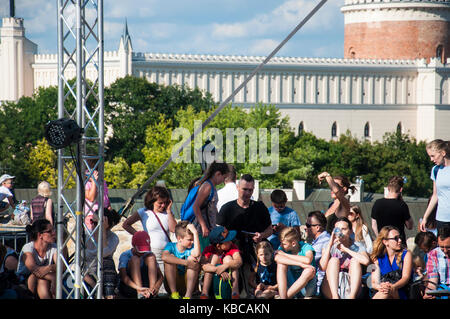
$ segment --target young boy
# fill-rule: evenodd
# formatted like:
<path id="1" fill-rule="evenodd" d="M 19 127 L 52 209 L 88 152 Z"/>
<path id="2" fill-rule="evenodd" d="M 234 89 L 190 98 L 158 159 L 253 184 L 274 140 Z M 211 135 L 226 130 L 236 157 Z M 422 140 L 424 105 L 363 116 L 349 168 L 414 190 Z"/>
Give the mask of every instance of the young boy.
<path id="1" fill-rule="evenodd" d="M 217 226 L 212 229 L 209 235 L 209 240 L 211 244 L 204 249 L 201 262 L 203 271 L 205 272 L 203 283 L 202 291 L 200 299 L 208 299 L 208 292 L 212 282 L 214 274 L 220 275 L 223 280 L 229 280 L 230 276 L 229 271 L 231 271 L 232 287 L 232 299 L 239 299 L 239 289 L 238 285 L 239 273 L 239 269 L 243 262 L 238 248 L 232 241 L 236 235 L 236 231 L 228 231 L 224 226 Z"/>
<path id="2" fill-rule="evenodd" d="M 200 256 L 201 254 L 199 236 L 195 226 L 187 221 L 180 221 L 175 228 L 175 234 L 178 242 L 169 242 L 166 246 L 162 254 L 162 259 L 164 262 L 164 272 L 171 294 L 170 299 L 180 299 L 180 292 L 184 295 L 183 299 L 191 299 L 198 277 L 200 269 Z"/>
<path id="3" fill-rule="evenodd" d="M 119 290 L 125 297 L 134 298 L 151 298 L 156 296 L 163 281 L 163 276 L 157 265 L 155 256 L 151 251 L 150 238 L 147 232 L 143 231 L 137 231 L 132 238 L 132 248 L 120 254 L 118 270 L 119 268 L 120 281 Z"/>
<path id="4" fill-rule="evenodd" d="M 315 253 L 313 248 L 310 244 L 300 241 L 300 236 L 296 229 L 292 227 L 285 227 L 280 234 L 280 240 L 281 244 L 275 256 L 275 260 L 277 264 L 277 279 L 279 295 L 281 299 L 293 298 L 300 292 L 303 297 L 310 297 L 314 295 L 316 290 L 315 264 L 314 257 Z"/>
<path id="5" fill-rule="evenodd" d="M 280 244 L 279 237 L 279 232 L 286 227 L 295 227 L 300 235 L 300 228 L 301 224 L 300 220 L 296 211 L 286 206 L 287 200 L 287 195 L 283 190 L 277 189 L 272 192 L 270 197 L 271 197 L 272 206 L 268 209 L 269 211 L 272 223 L 273 233 L 268 239 L 271 243 L 274 249 L 278 248 Z"/>
<path id="6" fill-rule="evenodd" d="M 7 174 L 3 174 L 0 178 L 0 212 L 5 211 L 10 206 L 14 209 L 16 205 L 14 200 L 14 196 L 11 190 L 12 190 L 13 186 L 13 179 L 16 177 Z M 5 201 L 6 198 L 8 202 Z M 11 217 L 14 218 L 14 216 Z"/>

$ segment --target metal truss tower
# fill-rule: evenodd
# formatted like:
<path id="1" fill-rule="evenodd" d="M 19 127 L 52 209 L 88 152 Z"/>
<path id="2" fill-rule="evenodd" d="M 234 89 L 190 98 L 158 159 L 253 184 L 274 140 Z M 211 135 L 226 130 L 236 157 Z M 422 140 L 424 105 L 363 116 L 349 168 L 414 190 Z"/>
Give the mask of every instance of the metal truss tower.
<path id="1" fill-rule="evenodd" d="M 58 252 L 56 281 L 56 299 L 102 298 L 103 283 L 102 242 L 103 230 L 104 126 L 104 91 L 103 0 L 57 0 L 58 66 L 58 118 L 68 118 L 74 120 L 84 131 L 75 151 L 70 147 L 58 150 L 57 248 Z M 88 213 L 93 212 L 93 208 L 84 204 L 84 190 L 86 183 L 92 178 L 97 187 L 97 194 L 99 222 L 95 228 L 90 230 L 85 223 L 85 218 Z M 93 288 L 83 282 L 83 278 L 89 271 L 97 280 Z M 65 190 L 74 186 L 76 180 L 76 200 L 67 198 Z M 94 260 L 87 265 L 85 257 L 89 254 L 94 255 Z M 98 170 L 98 179 L 94 178 L 94 170 Z"/>

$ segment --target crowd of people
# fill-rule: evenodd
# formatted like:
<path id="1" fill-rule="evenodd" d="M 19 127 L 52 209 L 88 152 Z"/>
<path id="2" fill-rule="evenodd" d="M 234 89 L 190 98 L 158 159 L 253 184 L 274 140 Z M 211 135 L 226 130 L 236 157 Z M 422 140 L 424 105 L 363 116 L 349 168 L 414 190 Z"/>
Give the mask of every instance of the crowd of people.
<path id="1" fill-rule="evenodd" d="M 450 250 L 450 144 L 441 140 L 434 140 L 427 145 L 427 153 L 435 164 L 432 170 L 433 192 L 423 217 L 419 223 L 415 243 L 421 252 L 415 254 L 407 248 L 405 228 L 411 230 L 414 226 L 408 206 L 402 199 L 403 178 L 395 176 L 388 180 L 386 197 L 376 200 L 372 208 L 370 225 L 365 221 L 361 208 L 350 203 L 350 195 L 354 190 L 346 176 L 336 176 L 323 172 L 317 176 L 320 183 L 325 182 L 330 186 L 332 202 L 326 211 L 310 211 L 303 225 L 298 213 L 287 205 L 287 194 L 278 188 L 271 193 L 271 207 L 253 199 L 255 180 L 250 174 L 242 174 L 237 182 L 237 172 L 233 166 L 225 163 L 212 162 L 203 176 L 190 183 L 189 191 L 193 196 L 191 217 L 177 221 L 172 211 L 172 201 L 169 190 L 162 186 L 154 186 L 145 194 L 144 207 L 128 216 L 121 226 L 131 235 L 131 249 L 121 253 L 117 269 L 113 259 L 120 238 L 111 230 L 120 220 L 120 216 L 110 207 L 108 199 L 104 198 L 103 229 L 103 294 L 105 298 L 157 298 L 164 296 L 174 299 L 229 299 L 252 298 L 275 299 L 310 298 L 341 299 L 424 299 L 447 298 L 450 284 L 449 262 Z M 31 241 L 24 245 L 19 255 L 10 248 L 0 246 L 0 274 L 17 277 L 11 287 L 1 287 L 0 292 L 5 297 L 30 296 L 42 299 L 55 298 L 56 234 L 48 185 L 39 185 L 39 196 L 32 201 L 32 224 L 27 226 Z M 88 234 L 84 264 L 84 283 L 91 288 L 96 284 L 95 242 L 99 242 L 96 173 L 91 171 L 86 192 L 85 222 Z M 14 176 L 1 177 L 6 196 Z M 132 226 L 141 222 L 143 231 Z M 215 189 L 225 181 L 225 188 Z"/>

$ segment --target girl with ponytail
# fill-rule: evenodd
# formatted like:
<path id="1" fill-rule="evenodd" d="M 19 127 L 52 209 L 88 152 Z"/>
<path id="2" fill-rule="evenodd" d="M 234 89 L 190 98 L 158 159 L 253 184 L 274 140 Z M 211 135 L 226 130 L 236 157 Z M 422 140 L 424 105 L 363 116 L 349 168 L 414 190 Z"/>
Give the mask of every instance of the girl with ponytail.
<path id="1" fill-rule="evenodd" d="M 197 185 L 200 185 L 196 199 L 193 205 L 193 209 L 195 216 L 193 223 L 199 233 L 200 240 L 202 251 L 204 247 L 209 245 L 208 237 L 211 230 L 216 226 L 217 208 L 218 197 L 216 189 L 216 186 L 222 184 L 229 171 L 229 167 L 227 163 L 220 163 L 215 161 L 211 163 L 204 175 L 200 180 Z M 208 201 L 212 192 L 213 194 L 212 199 Z"/>
<path id="2" fill-rule="evenodd" d="M 411 252 L 403 248 L 402 241 L 399 230 L 395 227 L 391 226 L 385 226 L 380 231 L 373 244 L 373 251 L 371 255 L 371 259 L 377 268 L 372 273 L 372 288 L 378 291 L 373 297 L 373 299 L 408 299 L 408 293 L 407 289 L 411 282 L 413 269 L 412 256 Z"/>

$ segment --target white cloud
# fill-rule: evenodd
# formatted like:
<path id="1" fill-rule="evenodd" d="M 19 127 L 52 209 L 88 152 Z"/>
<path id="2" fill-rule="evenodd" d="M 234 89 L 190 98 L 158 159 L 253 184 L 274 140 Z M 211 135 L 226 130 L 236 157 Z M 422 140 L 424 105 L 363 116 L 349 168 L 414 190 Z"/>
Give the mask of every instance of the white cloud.
<path id="1" fill-rule="evenodd" d="M 157 11 L 158 1 L 156 0 L 134 1 L 110 0 L 105 2 L 104 7 L 105 11 L 104 16 L 110 18 L 122 18 L 129 17 L 127 18 L 136 17 L 147 18 L 155 15 Z"/>
<path id="2" fill-rule="evenodd" d="M 318 1 L 306 0 L 291 0 L 285 2 L 267 14 L 261 14 L 256 16 L 250 20 L 236 23 L 213 24 L 213 35 L 220 38 L 236 38 L 252 36 L 265 36 L 288 31 L 298 24 L 318 3 Z M 311 19 L 304 27 L 311 30 L 319 27 L 322 29 L 328 29 L 333 26 L 333 21 L 335 21 L 337 16 L 342 14 L 336 8 L 340 5 L 337 0 L 332 1 L 328 1 Z"/>
<path id="3" fill-rule="evenodd" d="M 261 56 L 266 56 L 270 54 L 277 46 L 280 42 L 272 39 L 261 39 L 263 40 L 258 40 L 253 42 L 251 46 L 248 48 L 248 52 L 252 55 Z"/>

